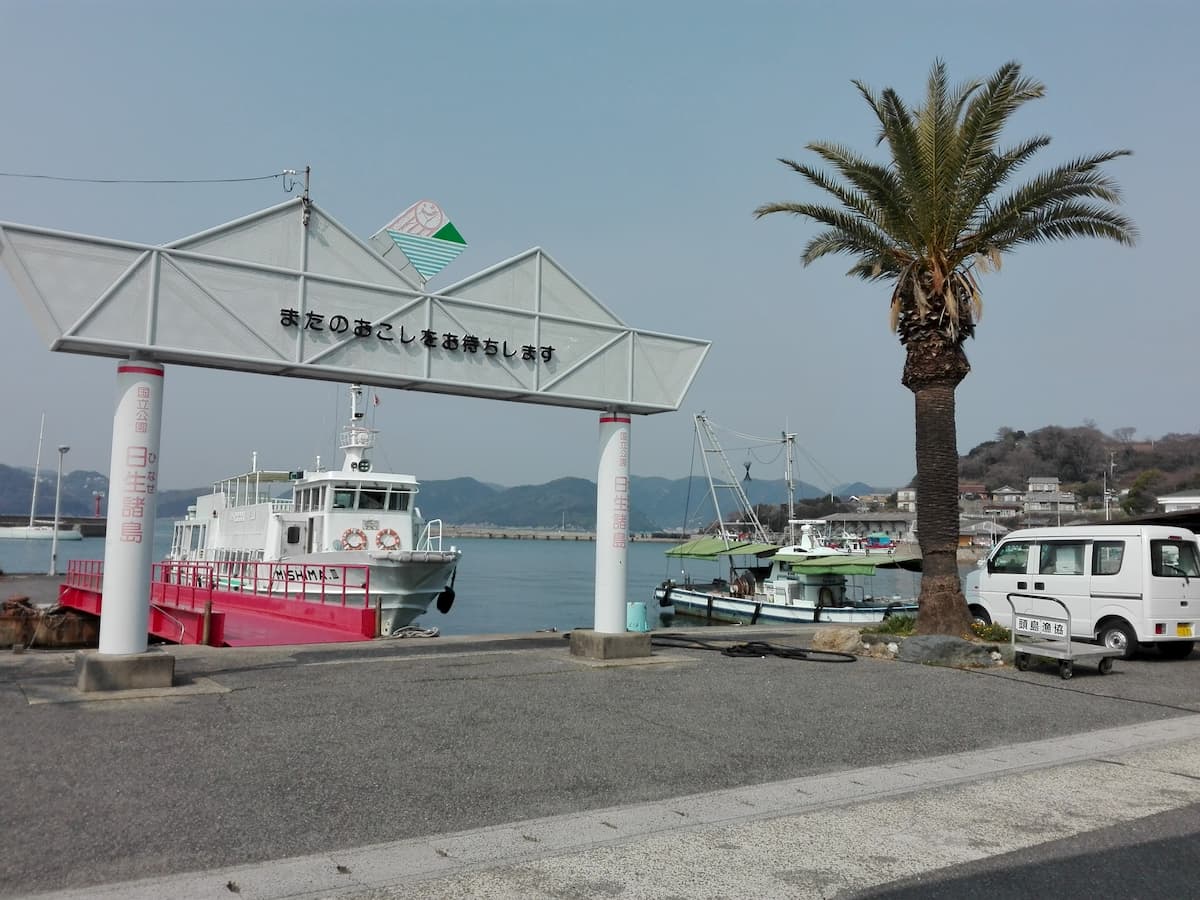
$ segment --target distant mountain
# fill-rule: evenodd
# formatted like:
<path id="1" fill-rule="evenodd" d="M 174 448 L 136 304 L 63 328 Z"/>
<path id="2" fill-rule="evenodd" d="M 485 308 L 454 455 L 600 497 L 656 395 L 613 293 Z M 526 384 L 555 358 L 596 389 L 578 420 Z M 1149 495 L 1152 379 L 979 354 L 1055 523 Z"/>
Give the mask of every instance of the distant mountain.
<path id="1" fill-rule="evenodd" d="M 421 481 L 418 506 L 427 518 L 440 518 L 448 524 L 508 527 L 590 530 L 596 522 L 596 485 L 591 479 L 561 478 L 547 483 L 507 488 L 464 478 Z M 629 530 L 639 532 L 703 527 L 716 519 L 708 484 L 703 477 L 677 479 L 631 476 Z M 63 475 L 62 514 L 76 516 L 91 515 L 95 509 L 93 491 L 108 493 L 107 478 L 98 472 L 78 471 Z M 0 465 L 0 511 L 11 515 L 28 514 L 33 471 Z M 209 491 L 210 487 L 159 491 L 157 507 L 159 518 L 181 518 L 199 494 Z M 741 482 L 751 504 L 779 505 L 786 502 L 786 487 L 782 480 L 754 480 Z M 38 496 L 38 518 L 53 518 L 55 474 L 42 473 Z M 820 498 L 825 493 L 809 484 L 797 484 L 796 499 Z M 873 492 L 871 487 L 856 482 L 838 491 L 842 495 Z M 727 513 L 734 507 L 731 491 L 721 489 L 717 495 Z"/>

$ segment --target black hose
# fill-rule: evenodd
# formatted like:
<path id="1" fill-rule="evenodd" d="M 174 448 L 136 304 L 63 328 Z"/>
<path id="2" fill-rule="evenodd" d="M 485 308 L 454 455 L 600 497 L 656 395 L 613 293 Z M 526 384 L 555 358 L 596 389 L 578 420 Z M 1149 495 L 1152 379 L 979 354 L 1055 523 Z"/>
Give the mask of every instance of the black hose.
<path id="1" fill-rule="evenodd" d="M 855 662 L 858 657 L 848 653 L 782 645 L 759 641 L 734 643 L 730 642 L 720 643 L 675 633 L 653 635 L 650 643 L 654 646 L 717 651 L 728 657 L 749 657 L 764 658 L 768 656 L 775 656 L 779 658 L 832 663 Z"/>

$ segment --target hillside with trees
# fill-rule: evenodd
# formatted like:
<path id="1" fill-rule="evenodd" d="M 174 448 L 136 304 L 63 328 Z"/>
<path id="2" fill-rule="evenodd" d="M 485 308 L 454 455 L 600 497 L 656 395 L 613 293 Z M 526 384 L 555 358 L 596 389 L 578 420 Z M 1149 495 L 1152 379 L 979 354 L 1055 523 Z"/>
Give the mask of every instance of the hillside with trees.
<path id="1" fill-rule="evenodd" d="M 990 492 L 1006 486 L 1023 490 L 1029 477 L 1052 476 L 1060 479 L 1063 490 L 1073 491 L 1082 507 L 1102 507 L 1105 486 L 1112 492 L 1121 510 L 1131 515 L 1153 512 L 1156 508 L 1155 496 L 1200 488 L 1200 434 L 1171 433 L 1157 439 L 1136 439 L 1134 427 L 1121 427 L 1106 435 L 1092 421 L 1078 427 L 1047 426 L 1031 432 L 1001 426 L 993 440 L 979 444 L 960 459 L 959 481 L 982 482 Z"/>

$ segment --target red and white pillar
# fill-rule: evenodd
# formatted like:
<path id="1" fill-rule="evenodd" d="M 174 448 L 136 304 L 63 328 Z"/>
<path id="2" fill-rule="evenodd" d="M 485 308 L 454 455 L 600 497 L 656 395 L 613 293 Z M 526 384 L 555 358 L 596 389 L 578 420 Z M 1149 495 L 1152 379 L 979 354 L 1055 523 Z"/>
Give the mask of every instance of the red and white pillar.
<path id="1" fill-rule="evenodd" d="M 597 633 L 620 634 L 626 633 L 627 551 L 629 532 L 629 488 L 630 416 L 610 411 L 600 418 L 600 453 L 597 482 L 597 497 L 595 611 L 594 629 Z"/>
<path id="2" fill-rule="evenodd" d="M 99 654 L 135 654 L 146 652 L 158 476 L 164 370 L 161 364 L 137 360 L 121 361 L 117 370 L 117 395 L 112 437 L 99 650 Z"/>

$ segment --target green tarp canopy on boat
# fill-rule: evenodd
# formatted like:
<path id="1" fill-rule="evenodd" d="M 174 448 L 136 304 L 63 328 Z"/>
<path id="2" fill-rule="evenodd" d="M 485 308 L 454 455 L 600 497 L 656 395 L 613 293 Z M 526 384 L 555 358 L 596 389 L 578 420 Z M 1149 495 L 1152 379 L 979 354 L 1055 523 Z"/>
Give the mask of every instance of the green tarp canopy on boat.
<path id="1" fill-rule="evenodd" d="M 770 555 L 779 549 L 777 545 L 743 541 L 728 542 L 716 536 L 704 536 L 673 547 L 664 552 L 666 556 L 700 559 L 715 559 L 722 556 L 737 555 Z"/>
<path id="2" fill-rule="evenodd" d="M 812 574 L 872 575 L 877 568 L 899 568 L 911 571 L 921 571 L 921 560 L 919 556 L 889 553 L 812 556 L 782 552 L 775 555 L 774 559 L 790 563 L 793 570 Z"/>
<path id="3" fill-rule="evenodd" d="M 775 560 L 790 563 L 791 570 L 811 574 L 873 575 L 877 564 L 862 556 L 839 555 L 809 556 L 779 553 L 774 556 Z"/>

